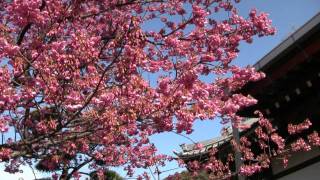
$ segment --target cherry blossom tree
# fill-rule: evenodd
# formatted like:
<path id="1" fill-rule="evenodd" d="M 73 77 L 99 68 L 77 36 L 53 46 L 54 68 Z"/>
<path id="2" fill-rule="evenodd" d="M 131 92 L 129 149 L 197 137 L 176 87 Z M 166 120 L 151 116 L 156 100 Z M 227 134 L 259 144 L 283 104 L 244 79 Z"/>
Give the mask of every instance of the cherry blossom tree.
<path id="1" fill-rule="evenodd" d="M 130 176 L 136 168 L 145 168 L 155 165 L 162 165 L 172 157 L 159 154 L 156 148 L 149 140 L 149 136 L 162 132 L 191 133 L 194 120 L 203 119 L 213 120 L 220 117 L 225 123 L 231 121 L 236 127 L 242 119 L 236 114 L 238 110 L 256 103 L 254 98 L 235 93 L 249 81 L 256 81 L 264 77 L 263 73 L 257 72 L 251 67 L 238 67 L 230 63 L 238 56 L 240 42 L 252 43 L 254 36 L 271 36 L 275 31 L 266 13 L 261 13 L 254 9 L 250 11 L 247 17 L 240 16 L 235 6 L 240 0 L 57 0 L 0 0 L 0 129 L 5 137 L 14 134 L 5 140 L 0 147 L 0 160 L 5 164 L 7 172 L 16 173 L 21 165 L 28 165 L 52 172 L 54 177 L 62 179 L 78 178 L 81 174 L 81 168 L 86 167 L 101 174 L 109 167 L 123 166 Z M 271 138 L 281 147 L 282 140 L 270 129 Z M 311 142 L 319 145 L 318 134 L 312 134 Z M 156 75 L 155 85 L 150 82 L 149 75 Z M 160 28 L 151 31 L 146 28 L 155 25 Z M 292 133 L 299 131 L 294 125 L 290 127 Z M 263 138 L 264 134 L 257 129 L 257 134 Z M 250 149 L 243 139 L 243 148 Z M 261 126 L 268 128 L 268 123 L 262 122 Z M 294 149 L 300 149 L 298 144 Z"/>

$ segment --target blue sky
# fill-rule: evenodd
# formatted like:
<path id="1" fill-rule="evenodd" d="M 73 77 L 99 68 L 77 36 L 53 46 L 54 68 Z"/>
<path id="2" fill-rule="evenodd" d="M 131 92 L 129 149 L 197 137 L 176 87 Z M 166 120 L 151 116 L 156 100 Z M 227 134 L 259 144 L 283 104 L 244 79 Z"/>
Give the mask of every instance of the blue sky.
<path id="1" fill-rule="evenodd" d="M 237 6 L 241 14 L 245 16 L 249 11 L 250 9 L 254 7 L 261 11 L 269 13 L 277 32 L 274 36 L 255 39 L 252 44 L 241 44 L 240 49 L 240 53 L 235 63 L 241 66 L 245 66 L 249 64 L 253 64 L 259 60 L 293 32 L 297 29 L 317 13 L 320 12 L 320 0 L 242 0 L 242 2 Z M 173 149 L 180 151 L 179 144 L 186 143 L 192 143 L 187 139 L 172 133 L 165 133 L 151 137 L 151 141 L 156 145 L 161 153 L 173 155 Z M 219 136 L 221 126 L 218 119 L 214 121 L 197 121 L 194 126 L 194 133 L 188 137 L 192 138 L 195 141 L 199 141 L 208 139 Z M 12 175 L 3 172 L 1 167 L 0 169 L 1 179 L 11 179 L 13 180 L 23 178 L 26 180 L 33 179 L 32 171 L 27 167 L 23 167 L 24 173 L 20 174 Z M 159 169 L 163 171 L 177 167 L 177 163 L 170 163 L 165 167 Z M 178 169 L 161 174 L 161 179 L 177 171 L 180 171 L 184 169 Z M 125 175 L 120 169 L 119 174 Z M 37 177 L 41 177 L 41 174 L 37 173 Z"/>

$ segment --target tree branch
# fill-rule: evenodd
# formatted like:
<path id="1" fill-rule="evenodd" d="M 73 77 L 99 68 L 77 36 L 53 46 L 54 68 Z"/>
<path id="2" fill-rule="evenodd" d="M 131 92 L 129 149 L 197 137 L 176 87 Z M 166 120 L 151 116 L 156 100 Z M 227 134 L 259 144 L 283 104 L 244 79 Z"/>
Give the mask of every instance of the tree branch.
<path id="1" fill-rule="evenodd" d="M 25 36 L 25 35 L 27 32 L 31 27 L 33 23 L 29 22 L 31 23 L 29 23 L 25 26 L 24 27 L 19 34 L 17 40 L 17 45 L 21 45 L 22 42 Z M 42 0 L 41 6 L 39 8 L 41 12 L 44 8 L 46 4 L 45 0 Z"/>
<path id="2" fill-rule="evenodd" d="M 71 171 L 72 172 L 67 175 L 66 180 L 67 180 L 71 179 L 73 174 L 79 170 L 84 166 L 89 163 L 94 159 L 93 158 L 89 159 L 86 161 L 85 161 L 76 167 Z"/>

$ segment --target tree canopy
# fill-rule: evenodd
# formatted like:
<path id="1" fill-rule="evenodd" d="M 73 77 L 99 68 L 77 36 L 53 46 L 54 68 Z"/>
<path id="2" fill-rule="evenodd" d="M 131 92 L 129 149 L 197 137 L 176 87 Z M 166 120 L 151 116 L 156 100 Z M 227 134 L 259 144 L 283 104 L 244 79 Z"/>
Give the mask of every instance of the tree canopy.
<path id="1" fill-rule="evenodd" d="M 53 172 L 53 177 L 63 179 L 77 178 L 82 168 L 87 167 L 93 171 L 103 171 L 109 167 L 123 166 L 130 176 L 136 168 L 145 168 L 155 165 L 163 165 L 165 161 L 173 158 L 157 152 L 156 148 L 149 140 L 149 136 L 159 133 L 173 131 L 177 133 L 192 133 L 192 125 L 196 119 L 210 119 L 220 118 L 225 122 L 231 121 L 236 127 L 242 119 L 236 113 L 239 109 L 256 103 L 255 99 L 236 92 L 248 82 L 262 79 L 265 75 L 251 67 L 238 67 L 230 63 L 238 56 L 240 42 L 252 43 L 254 36 L 267 36 L 276 33 L 266 13 L 261 13 L 254 9 L 250 11 L 248 17 L 242 17 L 234 6 L 240 0 L 58 0 L 0 0 L 0 130 L 7 137 L 0 147 L 0 160 L 4 163 L 8 172 L 15 173 L 19 171 L 19 166 L 29 164 L 45 171 Z M 155 74 L 154 84 L 147 76 Z M 215 16 L 220 13 L 224 15 Z"/>

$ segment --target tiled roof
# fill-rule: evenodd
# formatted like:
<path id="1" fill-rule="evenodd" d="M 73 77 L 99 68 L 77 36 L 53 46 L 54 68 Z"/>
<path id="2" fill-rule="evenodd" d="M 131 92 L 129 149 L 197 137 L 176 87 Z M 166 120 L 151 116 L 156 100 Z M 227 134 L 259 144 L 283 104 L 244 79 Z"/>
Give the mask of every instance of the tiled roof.
<path id="1" fill-rule="evenodd" d="M 181 158 L 188 158 L 198 156 L 204 154 L 205 154 L 212 148 L 218 147 L 223 144 L 230 141 L 232 138 L 233 137 L 232 133 L 232 129 L 233 128 L 229 127 L 227 129 L 227 134 L 223 136 L 221 136 L 211 139 L 203 141 L 198 142 L 198 143 L 203 145 L 203 148 L 201 149 L 196 149 L 195 146 L 196 145 L 195 143 L 191 144 L 181 144 L 180 146 L 182 150 L 182 152 L 176 153 L 175 154 Z M 240 124 L 250 126 L 257 122 L 258 120 L 258 118 L 247 118 Z M 239 132 L 240 132 L 244 131 L 240 129 Z"/>

